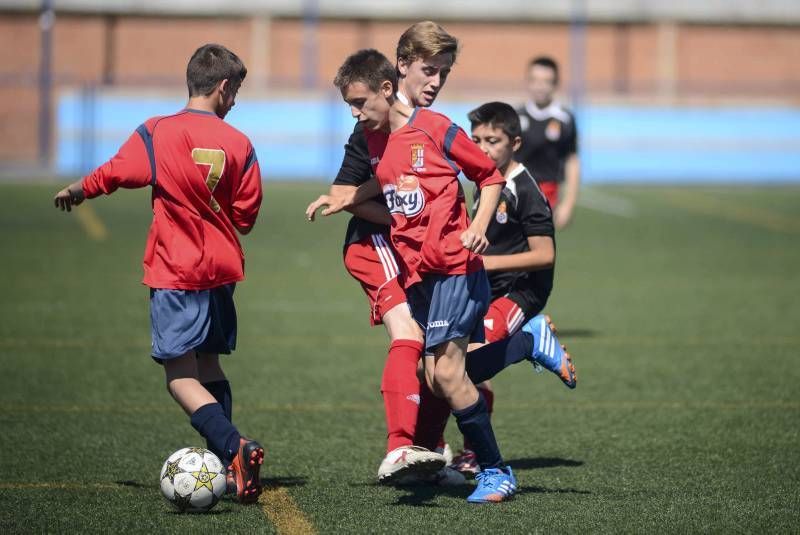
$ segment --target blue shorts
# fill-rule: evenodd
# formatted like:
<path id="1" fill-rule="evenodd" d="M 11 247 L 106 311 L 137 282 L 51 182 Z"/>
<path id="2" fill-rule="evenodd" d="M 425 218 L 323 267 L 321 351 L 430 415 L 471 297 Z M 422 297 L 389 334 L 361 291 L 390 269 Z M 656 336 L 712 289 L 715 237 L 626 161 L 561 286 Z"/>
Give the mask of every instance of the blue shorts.
<path id="1" fill-rule="evenodd" d="M 233 296 L 235 284 L 230 284 L 206 290 L 150 289 L 150 307 L 152 342 L 152 356 L 157 362 L 179 357 L 192 350 L 204 353 L 228 354 L 236 348 L 237 322 Z"/>
<path id="2" fill-rule="evenodd" d="M 445 342 L 469 336 L 470 342 L 481 342 L 485 340 L 484 333 L 483 318 L 488 310 L 490 302 L 490 287 L 485 270 L 466 275 L 439 275 L 433 274 L 423 275 L 422 281 L 407 289 L 407 300 L 413 317 L 425 333 L 425 349 L 430 354 L 435 347 Z"/>

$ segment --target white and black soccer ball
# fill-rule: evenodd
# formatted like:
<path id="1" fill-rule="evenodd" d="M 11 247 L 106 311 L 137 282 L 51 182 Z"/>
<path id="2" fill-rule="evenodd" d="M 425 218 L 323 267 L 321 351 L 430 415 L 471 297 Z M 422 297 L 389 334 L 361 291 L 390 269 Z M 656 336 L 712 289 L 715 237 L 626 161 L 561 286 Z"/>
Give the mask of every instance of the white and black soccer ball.
<path id="1" fill-rule="evenodd" d="M 217 503 L 226 490 L 226 470 L 219 458 L 211 452 L 203 448 L 186 447 L 179 450 L 169 456 L 162 467 L 160 477 L 160 487 L 164 497 L 174 505 L 179 511 L 195 513 L 208 511 Z"/>

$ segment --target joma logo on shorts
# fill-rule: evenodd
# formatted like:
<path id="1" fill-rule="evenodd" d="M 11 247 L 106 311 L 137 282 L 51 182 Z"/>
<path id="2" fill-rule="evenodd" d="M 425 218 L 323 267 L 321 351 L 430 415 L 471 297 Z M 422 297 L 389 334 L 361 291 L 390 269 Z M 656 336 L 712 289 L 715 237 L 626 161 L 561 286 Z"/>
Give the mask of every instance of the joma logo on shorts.
<path id="1" fill-rule="evenodd" d="M 449 326 L 449 322 L 445 320 L 435 320 L 437 321 L 429 322 L 428 324 L 428 328 L 438 328 L 447 327 Z"/>

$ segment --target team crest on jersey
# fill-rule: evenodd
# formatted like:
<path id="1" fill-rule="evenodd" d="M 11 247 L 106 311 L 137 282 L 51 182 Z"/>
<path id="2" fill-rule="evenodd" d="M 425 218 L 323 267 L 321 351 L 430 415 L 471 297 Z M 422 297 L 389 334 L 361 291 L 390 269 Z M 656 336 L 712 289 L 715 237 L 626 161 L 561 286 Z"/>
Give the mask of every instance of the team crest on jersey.
<path id="1" fill-rule="evenodd" d="M 424 144 L 411 144 L 411 166 L 415 171 L 424 169 Z"/>
<path id="2" fill-rule="evenodd" d="M 505 224 L 508 220 L 507 205 L 505 201 L 501 201 L 498 206 L 496 213 L 496 221 L 500 224 Z"/>
<path id="3" fill-rule="evenodd" d="M 398 179 L 396 184 L 388 184 L 383 187 L 383 193 L 388 207 L 391 214 L 403 214 L 407 217 L 412 217 L 418 215 L 424 207 L 425 203 L 425 199 L 423 191 L 420 186 L 418 178 L 412 175 L 401 175 Z"/>
<path id="4" fill-rule="evenodd" d="M 548 123 L 545 130 L 545 136 L 551 141 L 556 141 L 560 138 L 561 132 L 561 123 L 555 119 L 551 119 Z"/>

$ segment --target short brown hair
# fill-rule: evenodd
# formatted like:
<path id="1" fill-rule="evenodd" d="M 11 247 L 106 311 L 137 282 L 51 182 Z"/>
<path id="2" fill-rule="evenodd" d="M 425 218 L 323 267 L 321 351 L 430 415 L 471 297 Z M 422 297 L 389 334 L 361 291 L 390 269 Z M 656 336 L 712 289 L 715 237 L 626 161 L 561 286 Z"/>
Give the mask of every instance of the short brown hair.
<path id="1" fill-rule="evenodd" d="M 486 103 L 473 110 L 468 113 L 468 118 L 471 124 L 472 130 L 481 125 L 487 125 L 493 128 L 502 130 L 509 138 L 513 142 L 515 138 L 521 136 L 521 127 L 519 117 L 514 108 L 507 103 L 494 101 Z"/>
<path id="2" fill-rule="evenodd" d="M 393 92 L 397 90 L 397 73 L 393 64 L 381 53 L 374 49 L 362 49 L 348 57 L 338 70 L 333 83 L 338 89 L 343 90 L 352 83 L 361 82 L 367 85 L 371 91 L 377 92 L 383 82 L 389 80 L 392 84 Z"/>
<path id="3" fill-rule="evenodd" d="M 414 24 L 405 31 L 399 39 L 396 52 L 397 60 L 410 63 L 418 59 L 426 59 L 439 54 L 452 53 L 454 62 L 459 50 L 459 43 L 457 39 L 448 33 L 438 24 L 432 21 L 423 21 Z"/>
<path id="4" fill-rule="evenodd" d="M 214 89 L 221 81 L 226 79 L 235 86 L 239 85 L 246 78 L 247 70 L 241 59 L 234 53 L 222 45 L 216 44 L 205 44 L 195 51 L 188 64 L 186 74 L 187 85 L 190 97 L 199 96 L 206 96 L 212 93 Z"/>

